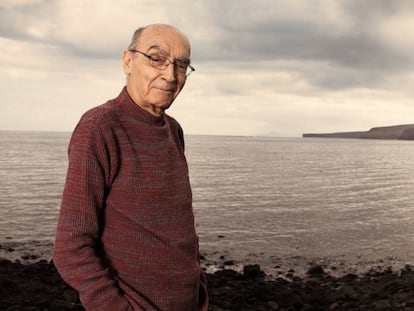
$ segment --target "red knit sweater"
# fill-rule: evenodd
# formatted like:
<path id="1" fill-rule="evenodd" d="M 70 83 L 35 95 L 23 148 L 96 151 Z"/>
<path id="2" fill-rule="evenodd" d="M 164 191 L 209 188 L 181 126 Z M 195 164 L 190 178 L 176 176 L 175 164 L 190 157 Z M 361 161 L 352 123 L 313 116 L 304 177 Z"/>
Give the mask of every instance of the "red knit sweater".
<path id="1" fill-rule="evenodd" d="M 198 262 L 198 239 L 195 231 L 191 191 L 185 154 L 182 129 L 176 121 L 167 115 L 157 118 L 142 109 L 133 102 L 124 88 L 118 97 L 87 112 L 82 118 L 73 133 L 69 148 L 69 164 L 58 224 L 54 253 L 54 263 L 64 280 L 79 292 L 82 305 L 88 310 L 175 310 L 180 311 L 207 310 L 206 291 L 203 274 Z"/>

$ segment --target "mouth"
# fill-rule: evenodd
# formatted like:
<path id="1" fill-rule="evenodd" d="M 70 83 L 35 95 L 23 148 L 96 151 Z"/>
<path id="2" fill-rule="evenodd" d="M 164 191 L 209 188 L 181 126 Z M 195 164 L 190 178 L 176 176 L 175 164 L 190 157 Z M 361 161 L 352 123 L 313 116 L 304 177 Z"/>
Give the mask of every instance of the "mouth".
<path id="1" fill-rule="evenodd" d="M 157 90 L 162 92 L 171 93 L 175 91 L 175 88 L 173 87 L 169 87 L 165 88 L 161 87 L 156 87 Z"/>

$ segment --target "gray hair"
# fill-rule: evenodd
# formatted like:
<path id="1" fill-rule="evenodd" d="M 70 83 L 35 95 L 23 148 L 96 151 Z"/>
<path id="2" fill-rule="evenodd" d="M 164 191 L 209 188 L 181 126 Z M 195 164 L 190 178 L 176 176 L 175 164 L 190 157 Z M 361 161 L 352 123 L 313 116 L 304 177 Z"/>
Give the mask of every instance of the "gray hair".
<path id="1" fill-rule="evenodd" d="M 132 50 L 136 49 L 137 44 L 140 37 L 143 31 L 146 27 L 141 27 L 137 29 L 136 29 L 133 35 L 130 43 L 128 47 L 128 50 Z"/>
<path id="2" fill-rule="evenodd" d="M 190 48 L 190 44 L 188 39 L 186 35 L 185 35 L 175 27 L 171 25 L 165 24 L 152 24 L 150 25 L 149 25 L 136 29 L 133 35 L 130 43 L 128 47 L 128 50 L 132 50 L 136 49 L 137 46 L 141 36 L 144 30 L 150 27 L 159 27 L 157 26 L 169 27 L 170 29 L 174 29 L 177 33 L 181 34 L 183 37 L 187 42 Z"/>

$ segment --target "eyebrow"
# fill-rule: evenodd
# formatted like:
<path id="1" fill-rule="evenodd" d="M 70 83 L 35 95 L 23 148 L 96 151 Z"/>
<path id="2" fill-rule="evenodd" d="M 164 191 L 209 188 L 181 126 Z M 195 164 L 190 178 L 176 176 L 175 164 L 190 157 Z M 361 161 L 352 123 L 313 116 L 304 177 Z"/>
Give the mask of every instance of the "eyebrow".
<path id="1" fill-rule="evenodd" d="M 149 51 L 153 49 L 155 49 L 161 52 L 163 52 L 167 54 L 167 52 L 159 46 L 157 45 L 153 45 L 151 46 L 146 50 Z"/>
<path id="2" fill-rule="evenodd" d="M 148 52 L 153 49 L 154 49 L 162 53 L 162 54 L 169 55 L 169 53 L 165 50 L 159 46 L 157 45 L 152 45 L 147 49 L 147 53 Z M 177 58 L 176 60 L 183 62 L 187 64 L 190 64 L 191 62 L 190 58 L 186 57 L 182 58 Z"/>

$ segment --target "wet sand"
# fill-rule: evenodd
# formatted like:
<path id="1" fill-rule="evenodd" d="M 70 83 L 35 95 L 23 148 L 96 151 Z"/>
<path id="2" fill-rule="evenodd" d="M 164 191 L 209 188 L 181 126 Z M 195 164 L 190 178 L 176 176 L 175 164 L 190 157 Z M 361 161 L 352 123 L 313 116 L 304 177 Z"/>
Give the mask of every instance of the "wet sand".
<path id="1" fill-rule="evenodd" d="M 349 273 L 339 277 L 333 276 L 325 271 L 323 266 L 315 264 L 309 268 L 305 275 L 300 277 L 295 275 L 295 271 L 291 269 L 279 273 L 278 277 L 267 277 L 259 265 L 252 264 L 243 266 L 239 271 L 227 268 L 233 262 L 226 262 L 227 266 L 223 266 L 220 270 L 206 274 L 208 282 L 210 301 L 210 310 L 214 311 L 225 310 L 339 310 L 414 310 L 414 273 L 412 267 L 408 265 L 397 271 L 393 271 L 391 267 L 383 269 L 376 268 L 359 275 Z M 65 284 L 57 273 L 52 263 L 46 260 L 40 260 L 30 263 L 21 263 L 29 257 L 14 262 L 6 259 L 0 259 L 0 310 L 29 310 L 33 311 L 42 310 L 84 310 L 79 302 L 77 293 Z M 205 258 L 201 258 L 204 264 L 209 261 Z"/>

